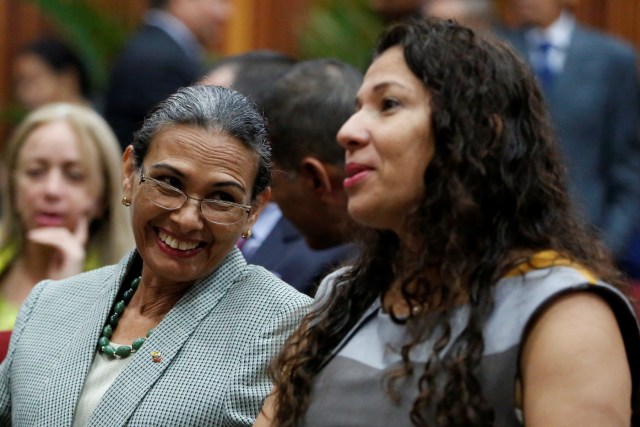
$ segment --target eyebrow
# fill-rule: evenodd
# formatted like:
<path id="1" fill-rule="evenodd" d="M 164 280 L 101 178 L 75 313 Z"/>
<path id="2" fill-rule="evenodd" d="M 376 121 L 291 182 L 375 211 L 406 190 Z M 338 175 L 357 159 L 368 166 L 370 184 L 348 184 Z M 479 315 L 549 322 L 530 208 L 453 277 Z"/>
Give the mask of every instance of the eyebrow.
<path id="1" fill-rule="evenodd" d="M 178 177 L 183 179 L 187 176 L 183 172 L 170 165 L 166 163 L 158 163 L 151 166 L 151 169 L 154 170 L 163 169 L 168 170 L 175 174 Z M 246 193 L 246 190 L 244 186 L 236 181 L 223 181 L 221 182 L 217 182 L 211 185 L 214 188 L 235 187 L 239 189 L 244 193 Z"/>
<path id="2" fill-rule="evenodd" d="M 372 92 L 378 92 L 383 90 L 389 87 L 390 86 L 396 86 L 405 90 L 411 90 L 406 86 L 404 85 L 399 82 L 393 80 L 389 81 L 385 81 L 378 83 L 372 87 Z"/>
<path id="3" fill-rule="evenodd" d="M 392 80 L 380 82 L 376 84 L 371 88 L 371 92 L 376 94 L 386 89 L 390 86 L 395 86 L 401 89 L 406 91 L 410 91 L 411 89 L 404 85 L 399 82 Z M 358 93 L 355 100 L 354 104 L 356 108 L 361 105 L 361 93 Z"/>
<path id="4" fill-rule="evenodd" d="M 47 166 L 52 165 L 48 158 L 43 157 L 41 158 L 32 158 L 25 161 L 18 161 L 16 164 L 16 169 L 23 167 L 27 167 L 35 165 L 40 166 L 44 165 Z M 63 160 L 61 163 L 62 167 L 72 167 L 79 166 L 84 169 L 86 169 L 85 165 L 80 158 L 76 159 L 68 160 Z"/>

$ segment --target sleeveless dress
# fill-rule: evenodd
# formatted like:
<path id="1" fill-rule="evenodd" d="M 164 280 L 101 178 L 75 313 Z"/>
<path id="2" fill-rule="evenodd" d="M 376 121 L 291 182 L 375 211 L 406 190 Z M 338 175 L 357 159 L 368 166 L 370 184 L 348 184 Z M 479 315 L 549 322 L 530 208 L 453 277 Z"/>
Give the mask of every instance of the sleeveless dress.
<path id="1" fill-rule="evenodd" d="M 522 426 L 521 419 L 515 396 L 519 364 L 519 354 L 524 334 L 532 318 L 558 297 L 571 292 L 586 291 L 596 293 L 608 303 L 616 315 L 624 339 L 632 373 L 635 408 L 640 403 L 638 393 L 640 382 L 640 333 L 633 309 L 623 294 L 610 285 L 596 280 L 588 272 L 561 260 L 550 250 L 535 255 L 530 264 L 535 268 L 520 267 L 500 280 L 494 288 L 494 308 L 483 329 L 485 348 L 477 374 L 484 395 L 494 410 L 494 426 Z M 336 349 L 314 380 L 310 404 L 302 424 L 306 427 L 373 427 L 377 426 L 412 427 L 409 414 L 418 391 L 417 381 L 433 347 L 433 342 L 427 340 L 412 349 L 411 358 L 415 368 L 413 375 L 402 379 L 394 385 L 401 400 L 393 401 L 387 394 L 388 370 L 401 365 L 401 357 L 398 350 L 407 338 L 406 326 L 395 323 L 381 308 L 380 301 L 376 301 Z M 469 314 L 468 306 L 459 306 L 449 318 L 453 341 L 465 327 Z M 328 295 L 340 270 L 325 278 L 317 295 Z M 551 266 L 547 260 L 554 260 Z"/>

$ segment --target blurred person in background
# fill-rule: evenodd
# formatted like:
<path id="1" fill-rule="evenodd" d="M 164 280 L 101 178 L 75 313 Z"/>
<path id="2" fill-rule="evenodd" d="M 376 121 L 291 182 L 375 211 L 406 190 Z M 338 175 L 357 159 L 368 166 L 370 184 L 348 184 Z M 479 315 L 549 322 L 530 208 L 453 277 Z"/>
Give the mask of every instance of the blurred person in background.
<path id="1" fill-rule="evenodd" d="M 132 141 L 133 132 L 141 125 L 143 119 L 153 106 L 181 87 L 192 85 L 204 75 L 203 63 L 204 49 L 219 39 L 222 28 L 232 14 L 232 0 L 149 0 L 150 7 L 144 18 L 144 24 L 129 40 L 116 60 L 111 72 L 105 99 L 105 117 L 114 130 L 122 148 L 126 148 Z"/>
<path id="2" fill-rule="evenodd" d="M 587 220 L 598 229 L 607 245 L 619 262 L 625 258 L 634 230 L 640 223 L 640 143 L 638 136 L 640 125 L 640 87 L 636 52 L 628 43 L 584 26 L 577 22 L 571 11 L 577 0 L 511 0 L 511 5 L 523 26 L 501 32 L 530 65 L 542 87 L 568 171 L 570 194 L 583 210 Z"/>
<path id="3" fill-rule="evenodd" d="M 264 101 L 265 95 L 273 84 L 296 63 L 296 59 L 281 52 L 269 50 L 255 50 L 239 54 L 223 57 L 212 66 L 200 83 L 229 87 L 243 94 L 256 104 L 260 108 Z"/>
<path id="4" fill-rule="evenodd" d="M 36 286 L 23 306 L 15 326 L 6 360 L 0 367 L 0 425 L 27 426 L 223 426 L 232 427 L 251 426 L 271 385 L 265 369 L 304 315 L 311 299 L 292 289 L 263 268 L 247 264 L 235 244 L 238 238 L 247 233 L 270 194 L 271 164 L 264 120 L 243 95 L 229 89 L 204 85 L 183 88 L 159 104 L 146 119 L 122 158 L 122 203 L 129 208 L 136 247 L 116 264 L 59 281 L 45 281 Z M 55 347 L 51 356 L 41 350 L 49 343 Z"/>
<path id="5" fill-rule="evenodd" d="M 346 206 L 347 201 L 343 186 L 345 176 L 344 151 L 336 141 L 337 132 L 353 111 L 353 99 L 362 80 L 362 73 L 341 61 L 330 59 L 320 59 L 300 62 L 292 67 L 285 75 L 273 84 L 264 101 L 264 107 L 272 147 L 274 166 L 273 200 L 278 204 L 284 217 L 281 221 L 288 221 L 301 233 L 308 246 L 315 251 L 308 255 L 313 262 L 296 265 L 291 262 L 287 272 L 292 285 L 304 292 L 313 295 L 320 279 L 333 269 L 355 257 L 356 248 L 347 243 L 354 224 L 348 217 Z M 264 244 L 260 251 L 267 257 L 276 258 L 278 253 L 272 253 L 275 246 Z M 280 244 L 281 248 L 288 244 L 287 239 L 283 238 Z"/>
<path id="6" fill-rule="evenodd" d="M 91 81 L 84 63 L 68 44 L 57 38 L 47 37 L 33 41 L 20 49 L 13 65 L 13 73 L 15 84 L 15 92 L 19 103 L 29 111 L 49 103 L 60 102 L 89 106 L 91 95 Z"/>
<path id="7" fill-rule="evenodd" d="M 239 246 L 245 258 L 249 263 L 265 267 L 280 278 L 302 292 L 310 292 L 312 279 L 316 272 L 322 271 L 326 263 L 326 256 L 309 248 L 300 232 L 287 218 L 283 217 L 279 205 L 270 200 L 266 205 L 245 239 L 239 241 Z M 208 84 L 228 86 L 240 92 L 254 102 L 259 111 L 263 113 L 265 99 L 270 90 L 283 75 L 297 63 L 294 58 L 276 51 L 258 50 L 226 57 L 217 62 L 202 82 Z M 281 173 L 276 170 L 275 175 Z"/>
<path id="8" fill-rule="evenodd" d="M 490 30 L 495 20 L 493 5 L 491 0 L 423 0 L 421 11 L 423 17 L 434 17 L 442 19 L 452 19 L 463 25 L 480 30 Z"/>
<path id="9" fill-rule="evenodd" d="M 4 214 L 0 223 L 0 330 L 11 329 L 20 306 L 35 284 L 45 279 L 63 279 L 87 270 L 114 263 L 134 245 L 126 210 L 120 203 L 120 189 L 121 157 L 117 140 L 105 121 L 91 108 L 69 104 L 57 103 L 43 106 L 29 114 L 16 128 L 8 143 L 3 160 L 7 176 L 2 201 Z"/>
<path id="10" fill-rule="evenodd" d="M 241 242 L 240 248 L 248 262 L 265 267 L 300 291 L 312 295 L 319 279 L 347 258 L 352 251 L 345 243 L 342 227 L 346 216 L 346 199 L 340 185 L 335 185 L 342 173 L 342 152 L 334 138 L 340 124 L 334 120 L 345 120 L 352 108 L 351 99 L 359 83 L 360 73 L 341 63 L 309 62 L 304 65 L 281 53 L 261 50 L 223 58 L 206 77 L 205 82 L 227 84 L 249 97 L 268 118 L 271 141 L 275 163 L 274 176 L 274 199 L 282 203 L 291 212 L 283 216 L 279 203 L 269 202 L 253 226 L 249 238 Z M 293 183 L 304 180 L 281 167 L 302 160 L 300 155 L 306 151 L 310 157 L 320 151 L 334 154 L 329 156 L 338 166 L 330 170 L 319 160 L 315 161 L 323 172 L 332 175 L 333 187 L 323 192 L 321 204 L 318 191 L 309 191 L 301 205 L 294 207 L 288 197 L 296 197 L 278 185 L 284 176 Z M 309 215 L 305 223 L 295 220 Z M 298 211 L 295 219 L 291 215 Z M 282 158 L 282 164 L 275 157 Z M 306 224 L 313 224 L 312 229 Z"/>

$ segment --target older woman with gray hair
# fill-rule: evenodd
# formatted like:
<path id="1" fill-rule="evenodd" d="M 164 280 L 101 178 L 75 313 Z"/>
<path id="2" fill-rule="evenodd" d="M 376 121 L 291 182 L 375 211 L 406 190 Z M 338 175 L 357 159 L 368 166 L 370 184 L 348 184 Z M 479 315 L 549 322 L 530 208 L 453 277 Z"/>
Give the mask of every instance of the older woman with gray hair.
<path id="1" fill-rule="evenodd" d="M 239 93 L 220 87 L 196 86 L 182 89 L 160 104 L 147 118 L 123 156 L 122 203 L 129 208 L 137 248 L 116 264 L 59 281 L 45 281 L 36 286 L 23 306 L 15 326 L 7 358 L 0 368 L 0 424 L 18 426 L 48 425 L 77 426 L 169 425 L 174 426 L 250 426 L 271 386 L 266 373 L 266 365 L 304 316 L 309 300 L 260 267 L 247 265 L 235 244 L 240 236 L 246 237 L 270 194 L 270 156 L 264 122 L 248 101 Z"/>

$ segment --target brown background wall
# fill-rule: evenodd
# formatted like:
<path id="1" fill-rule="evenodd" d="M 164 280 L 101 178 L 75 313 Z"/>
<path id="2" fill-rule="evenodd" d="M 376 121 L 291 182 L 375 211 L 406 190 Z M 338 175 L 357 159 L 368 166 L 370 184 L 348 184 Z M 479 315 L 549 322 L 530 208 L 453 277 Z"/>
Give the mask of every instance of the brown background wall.
<path id="1" fill-rule="evenodd" d="M 223 54 L 230 54 L 257 48 L 270 48 L 294 54 L 296 46 L 295 30 L 313 0 L 234 0 L 236 13 L 226 29 L 226 35 L 220 45 L 212 48 Z M 0 111 L 12 100 L 11 67 L 12 61 L 17 49 L 25 43 L 42 34 L 55 31 L 53 25 L 43 17 L 35 7 L 25 0 L 1 0 L 0 5 Z M 575 12 L 580 21 L 619 36 L 634 44 L 640 52 L 640 0 L 580 0 Z M 139 22 L 146 5 L 146 0 L 89 0 L 95 5 L 110 13 L 129 28 L 135 27 Z M 514 22 L 508 10 L 508 0 L 494 0 L 499 13 L 509 22 Z M 0 146 L 3 143 L 7 128 L 0 123 Z"/>

